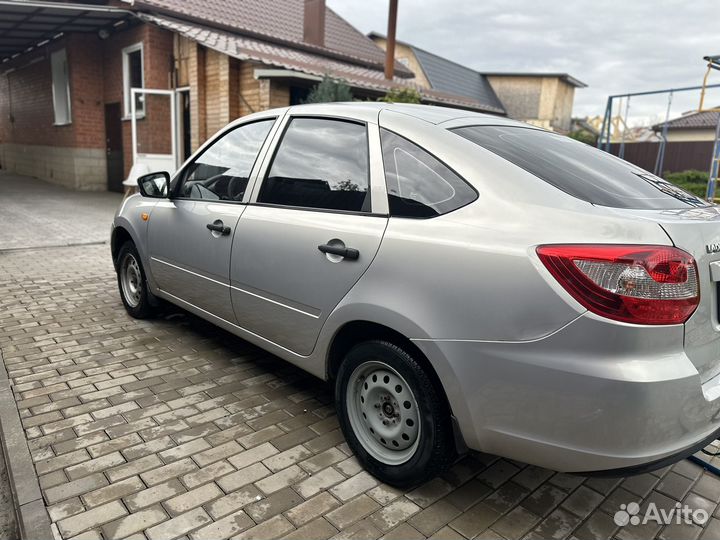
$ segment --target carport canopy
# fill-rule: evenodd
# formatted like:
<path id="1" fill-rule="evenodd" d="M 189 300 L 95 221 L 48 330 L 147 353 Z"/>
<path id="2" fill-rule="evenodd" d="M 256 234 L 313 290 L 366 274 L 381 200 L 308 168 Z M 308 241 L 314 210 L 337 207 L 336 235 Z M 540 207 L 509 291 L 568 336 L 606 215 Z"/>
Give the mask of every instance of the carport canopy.
<path id="1" fill-rule="evenodd" d="M 105 29 L 109 30 L 131 16 L 131 12 L 125 9 L 110 6 L 66 3 L 46 1 L 0 0 L 0 63 L 5 63 L 23 54 L 42 46 L 66 33 L 84 33 L 99 32 Z"/>

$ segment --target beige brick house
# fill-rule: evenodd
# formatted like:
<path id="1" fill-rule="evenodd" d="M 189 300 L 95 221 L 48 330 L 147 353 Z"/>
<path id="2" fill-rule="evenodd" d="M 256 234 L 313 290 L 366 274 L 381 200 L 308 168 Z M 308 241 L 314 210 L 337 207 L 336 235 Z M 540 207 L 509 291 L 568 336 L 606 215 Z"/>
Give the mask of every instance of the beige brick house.
<path id="1" fill-rule="evenodd" d="M 206 139 L 231 120 L 251 112 L 298 103 L 325 74 L 347 81 L 356 99 L 376 99 L 395 86 L 411 86 L 421 91 L 424 102 L 502 113 L 471 97 L 418 85 L 411 70 L 396 62 L 394 80 L 383 78 L 384 51 L 326 6 L 324 0 L 93 0 L 70 2 L 0 0 L 0 167 L 79 189 L 120 189 L 132 166 L 142 157 L 173 170 Z M 133 102 L 136 110 L 134 131 L 131 113 Z"/>
<path id="2" fill-rule="evenodd" d="M 567 73 L 497 72 L 479 72 L 405 42 L 396 42 L 395 59 L 414 73 L 416 82 L 424 88 L 438 90 L 452 94 L 459 94 L 474 99 L 501 110 L 510 117 L 552 130 L 565 133 L 570 130 L 575 89 L 587 86 Z M 386 47 L 386 37 L 374 32 L 368 35 L 384 51 Z"/>
<path id="3" fill-rule="evenodd" d="M 527 73 L 485 72 L 485 76 L 505 107 L 508 116 L 535 125 L 563 133 L 570 131 L 575 90 L 587 86 L 567 73 Z"/>

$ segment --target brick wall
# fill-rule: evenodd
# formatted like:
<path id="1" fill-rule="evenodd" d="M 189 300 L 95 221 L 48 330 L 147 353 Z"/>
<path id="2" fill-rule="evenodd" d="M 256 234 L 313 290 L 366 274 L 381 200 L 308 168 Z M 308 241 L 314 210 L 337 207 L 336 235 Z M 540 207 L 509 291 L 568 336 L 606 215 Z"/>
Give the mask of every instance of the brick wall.
<path id="1" fill-rule="evenodd" d="M 120 103 L 124 115 L 122 49 L 137 43 L 143 43 L 144 88 L 167 89 L 174 87 L 173 74 L 177 67 L 177 84 L 190 86 L 191 146 L 194 150 L 216 131 L 238 117 L 269 108 L 289 106 L 290 92 L 288 87 L 275 81 L 254 79 L 254 70 L 262 64 L 240 61 L 204 47 L 152 25 L 136 24 L 101 41 L 95 34 L 69 35 L 35 57 L 24 56 L 14 72 L 0 76 L 0 166 L 73 187 L 87 189 L 105 189 L 107 185 L 105 159 L 105 104 Z M 146 117 L 138 120 L 138 151 L 148 153 L 171 153 L 171 115 L 169 98 L 146 96 Z M 53 116 L 50 51 L 63 47 L 67 49 L 73 122 L 66 126 L 53 126 Z M 132 165 L 131 121 L 124 119 L 122 123 L 124 175 L 128 174 Z"/>
<path id="2" fill-rule="evenodd" d="M 0 92 L 0 137 L 4 143 L 51 145 L 72 147 L 103 148 L 102 78 L 95 76 L 101 60 L 98 50 L 99 39 L 93 36 L 74 35 L 34 57 L 29 57 L 13 71 L 2 76 L 3 85 Z M 55 126 L 52 97 L 52 82 L 50 60 L 50 53 L 63 48 L 67 49 L 71 94 L 71 125 Z"/>
<path id="3" fill-rule="evenodd" d="M 173 48 L 173 34 L 169 32 L 152 25 L 142 24 L 112 35 L 103 45 L 104 103 L 123 103 L 123 90 L 122 49 L 138 43 L 143 43 L 144 88 L 167 89 L 171 88 Z M 138 121 L 138 131 L 139 151 L 146 152 L 169 153 L 171 144 L 169 105 L 169 98 L 160 97 L 148 99 L 146 117 Z M 128 174 L 132 165 L 132 141 L 131 122 L 124 119 L 122 124 L 123 134 L 124 174 Z M 128 117 L 129 111 L 125 112 L 123 107 L 123 115 Z"/>
<path id="4" fill-rule="evenodd" d="M 254 70 L 259 65 L 248 62 L 243 62 L 240 67 L 239 71 L 240 101 L 240 117 L 260 110 L 260 90 L 258 82 L 253 76 Z"/>
<path id="5" fill-rule="evenodd" d="M 183 38 L 178 38 L 177 50 L 181 53 L 180 63 L 184 66 L 182 70 L 190 87 L 191 117 L 191 146 L 194 151 L 211 136 L 230 122 L 242 116 L 274 107 L 288 106 L 290 101 L 290 92 L 287 86 L 267 80 L 257 80 L 254 76 L 254 70 L 263 64 L 236 60 L 213 50 L 207 49 Z"/>
<path id="6" fill-rule="evenodd" d="M 228 95 L 228 87 L 229 81 L 228 66 L 229 60 L 227 56 L 212 50 L 207 50 L 205 57 L 205 84 L 206 88 L 205 95 L 206 133 L 208 138 L 227 123 Z"/>
<path id="7" fill-rule="evenodd" d="M 290 105 L 290 88 L 287 86 L 272 80 L 270 88 L 270 108 L 285 107 Z"/>
<path id="8" fill-rule="evenodd" d="M 536 125 L 562 132 L 569 130 L 574 97 L 574 87 L 568 84 L 557 77 L 533 77 L 489 75 L 488 80 L 505 107 L 510 117 Z"/>
<path id="9" fill-rule="evenodd" d="M 104 189 L 106 185 L 104 142 L 104 115 L 102 98 L 103 78 L 96 75 L 101 64 L 100 41 L 95 35 L 72 35 L 35 56 L 23 57 L 14 70 L 0 77 L 0 164 L 4 168 L 35 176 L 74 188 L 87 189 Z M 59 126 L 54 125 L 50 53 L 66 48 L 71 94 L 71 124 Z"/>
<path id="10" fill-rule="evenodd" d="M 104 105 L 123 101 L 122 73 L 122 48 L 142 41 L 144 48 L 145 88 L 171 88 L 173 34 L 151 25 L 141 24 L 116 33 L 103 41 L 94 34 L 72 34 L 41 51 L 36 56 L 26 55 L 19 59 L 14 71 L 0 76 L 0 166 L 75 188 L 88 189 L 105 189 L 107 182 L 104 157 L 105 139 Z M 71 124 L 62 126 L 54 126 L 50 53 L 61 48 L 66 48 L 69 69 L 71 104 Z M 165 103 L 150 106 L 146 119 L 138 122 L 144 151 L 170 152 L 169 100 L 165 98 Z M 131 129 L 130 121 L 123 121 L 124 172 L 126 176 L 132 164 Z"/>

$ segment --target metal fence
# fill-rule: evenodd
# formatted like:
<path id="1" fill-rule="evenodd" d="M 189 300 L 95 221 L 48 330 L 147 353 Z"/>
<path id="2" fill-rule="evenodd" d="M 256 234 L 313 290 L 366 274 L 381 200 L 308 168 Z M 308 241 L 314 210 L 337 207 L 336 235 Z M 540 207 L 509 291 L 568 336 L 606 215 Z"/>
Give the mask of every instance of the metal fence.
<path id="1" fill-rule="evenodd" d="M 713 151 L 713 141 L 691 141 L 687 142 L 666 142 L 662 172 L 677 172 L 692 169 L 707 171 L 709 168 Z M 639 142 L 637 143 L 625 143 L 624 154 L 624 159 L 649 171 L 653 171 L 655 166 L 660 144 L 659 142 Z M 610 153 L 618 156 L 620 143 L 614 143 L 610 145 Z"/>

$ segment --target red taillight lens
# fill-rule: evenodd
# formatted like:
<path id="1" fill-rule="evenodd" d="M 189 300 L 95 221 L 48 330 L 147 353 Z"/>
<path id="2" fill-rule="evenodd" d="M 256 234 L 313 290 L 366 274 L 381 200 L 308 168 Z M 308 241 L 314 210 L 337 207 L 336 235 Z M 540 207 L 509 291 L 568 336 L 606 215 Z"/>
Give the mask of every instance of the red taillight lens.
<path id="1" fill-rule="evenodd" d="M 538 256 L 551 273 L 576 300 L 593 312 L 608 318 L 631 323 L 656 325 L 684 323 L 694 312 L 699 302 L 699 287 L 696 262 L 691 255 L 675 247 L 623 245 L 549 245 L 537 247 Z"/>

